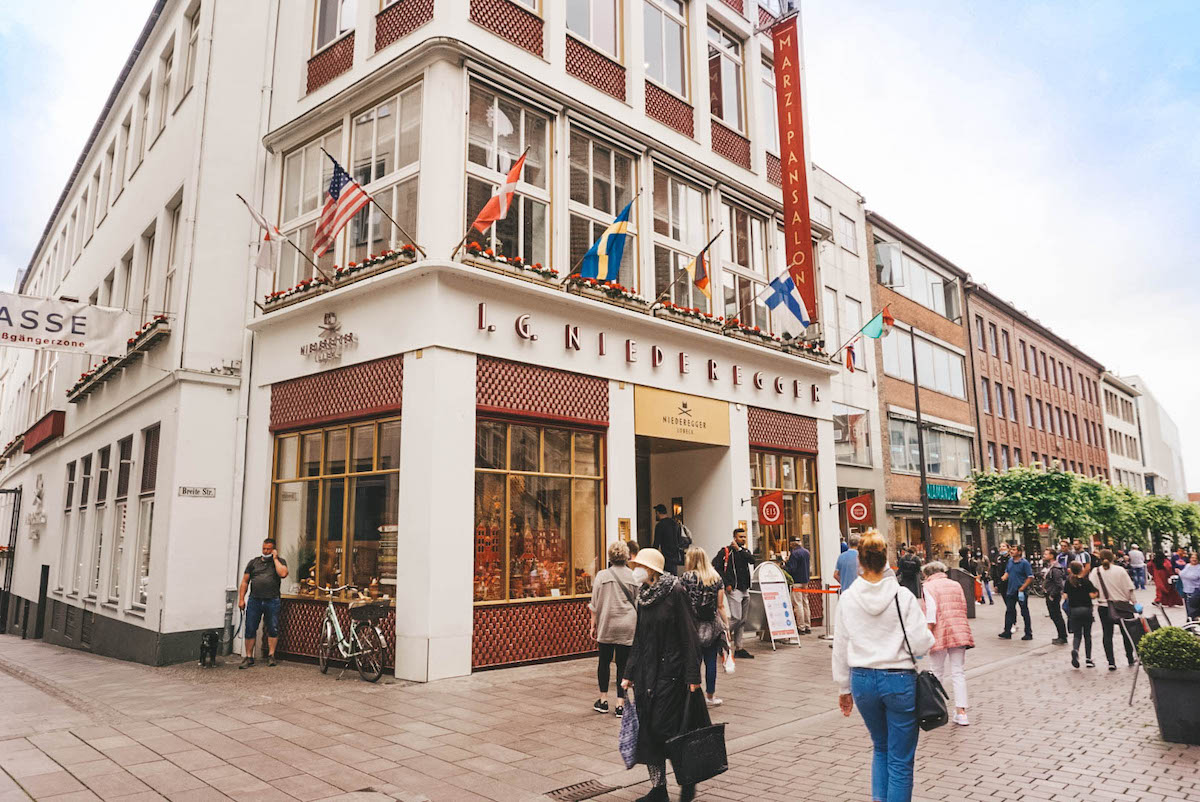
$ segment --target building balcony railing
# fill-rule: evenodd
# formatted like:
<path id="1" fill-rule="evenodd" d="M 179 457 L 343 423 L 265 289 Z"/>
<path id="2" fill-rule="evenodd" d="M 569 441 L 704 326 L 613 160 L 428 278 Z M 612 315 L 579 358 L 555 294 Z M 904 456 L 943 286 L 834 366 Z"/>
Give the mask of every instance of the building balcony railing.
<path id="1" fill-rule="evenodd" d="M 158 315 L 138 329 L 128 341 L 126 354 L 118 356 L 105 356 L 99 364 L 81 374 L 78 380 L 67 392 L 67 398 L 70 403 L 78 403 L 108 381 L 116 377 L 126 368 L 133 364 L 171 334 L 171 328 L 168 318 L 163 315 Z"/>

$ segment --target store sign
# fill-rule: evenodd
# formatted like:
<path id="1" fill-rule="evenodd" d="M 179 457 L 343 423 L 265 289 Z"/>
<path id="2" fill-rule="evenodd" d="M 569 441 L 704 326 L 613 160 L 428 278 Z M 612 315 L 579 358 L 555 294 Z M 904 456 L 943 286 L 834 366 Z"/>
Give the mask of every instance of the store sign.
<path id="1" fill-rule="evenodd" d="M 345 349 L 357 345 L 358 341 L 357 334 L 353 332 L 343 332 L 335 312 L 328 312 L 324 314 L 323 323 L 319 325 L 319 339 L 301 346 L 300 355 L 312 358 L 315 362 L 320 363 L 340 360 Z"/>
<path id="2" fill-rule="evenodd" d="M 212 487 L 204 487 L 180 486 L 178 493 L 180 497 L 191 498 L 216 498 L 216 488 Z"/>
<path id="3" fill-rule="evenodd" d="M 957 502 L 961 501 L 962 488 L 957 486 L 934 484 L 926 484 L 926 491 L 927 497 L 931 500 L 935 500 Z"/>
<path id="4" fill-rule="evenodd" d="M 711 383 L 727 380 L 738 386 L 750 385 L 757 391 L 772 392 L 777 396 L 789 395 L 796 400 L 808 396 L 814 404 L 820 402 L 818 385 L 778 375 L 772 376 L 763 371 L 748 372 L 738 363 L 724 364 L 712 359 L 701 360 L 684 351 L 667 351 L 657 345 L 646 346 L 628 337 L 610 353 L 610 342 L 605 331 L 591 333 L 581 330 L 580 326 L 566 323 L 563 332 L 563 346 L 565 350 L 579 352 L 594 345 L 597 356 L 623 360 L 627 365 L 647 361 L 654 370 L 672 371 L 677 370 L 679 375 L 688 375 L 695 371 L 703 371 Z M 513 322 L 513 331 L 518 338 L 530 342 L 539 342 L 542 334 L 532 314 L 523 313 L 516 316 Z M 486 302 L 479 302 L 477 309 L 477 329 L 488 334 L 496 333 L 498 327 L 491 322 Z"/>
<path id="5" fill-rule="evenodd" d="M 784 522 L 783 507 L 783 492 L 781 490 L 761 495 L 758 500 L 758 521 L 764 525 L 778 525 Z"/>
<path id="6" fill-rule="evenodd" d="M 665 391 L 639 386 L 634 387 L 635 419 L 635 434 L 701 444 L 728 446 L 730 442 L 729 411 L 727 402 L 678 393 Z"/>
<path id="7" fill-rule="evenodd" d="M 120 356 L 126 353 L 127 340 L 134 331 L 133 315 L 122 310 L 80 303 L 0 292 L 0 345 L 90 355 Z"/>
<path id="8" fill-rule="evenodd" d="M 807 176 L 808 163 L 805 155 L 799 49 L 798 16 L 793 16 L 772 27 L 773 51 L 780 154 L 782 165 L 783 199 L 785 222 L 785 249 L 789 273 L 799 291 L 812 321 L 816 323 L 818 311 Z"/>
<path id="9" fill-rule="evenodd" d="M 874 526 L 874 518 L 873 499 L 870 493 L 846 499 L 846 509 L 848 522 L 852 525 L 861 526 Z"/>

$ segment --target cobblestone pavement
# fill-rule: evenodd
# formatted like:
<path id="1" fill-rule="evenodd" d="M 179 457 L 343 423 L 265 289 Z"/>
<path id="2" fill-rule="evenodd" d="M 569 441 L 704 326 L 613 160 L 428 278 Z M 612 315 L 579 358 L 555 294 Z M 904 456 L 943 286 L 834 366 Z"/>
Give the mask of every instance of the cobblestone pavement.
<path id="1" fill-rule="evenodd" d="M 392 799 L 439 802 L 547 800 L 545 793 L 588 781 L 613 789 L 598 800 L 631 800 L 646 792 L 644 768 L 624 771 L 616 751 L 617 718 L 593 714 L 595 663 L 588 659 L 485 672 L 422 686 L 385 679 L 369 686 L 350 671 L 340 680 L 303 663 L 236 671 L 232 659 L 213 671 L 189 665 L 156 669 L 0 635 L 0 799 L 247 800 Z M 1131 669 L 1106 672 L 1096 630 L 1097 670 L 1072 670 L 1064 647 L 1048 645 L 1053 633 L 1040 600 L 1035 600 L 1035 641 L 999 641 L 1002 606 L 984 607 L 973 625 L 979 645 L 968 657 L 972 726 L 949 726 L 921 736 L 917 768 L 918 800 L 1099 800 L 1103 802 L 1194 802 L 1200 799 L 1200 748 L 1164 744 L 1159 738 L 1144 676 L 1129 707 Z M 829 673 L 830 646 L 810 635 L 800 648 L 750 644 L 758 659 L 739 661 L 737 674 L 720 676 L 717 693 L 726 701 L 713 718 L 727 723 L 730 771 L 700 788 L 705 800 L 869 800 L 870 741 L 858 715 L 841 718 Z"/>

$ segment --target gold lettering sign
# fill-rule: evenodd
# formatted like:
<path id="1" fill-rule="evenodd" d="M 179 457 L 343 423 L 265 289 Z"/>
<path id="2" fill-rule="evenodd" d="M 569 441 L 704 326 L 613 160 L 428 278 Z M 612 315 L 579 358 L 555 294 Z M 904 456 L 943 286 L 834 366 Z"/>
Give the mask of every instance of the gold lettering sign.
<path id="1" fill-rule="evenodd" d="M 635 412 L 635 434 L 640 435 L 704 444 L 729 446 L 729 411 L 727 402 L 712 399 L 636 386 L 634 390 Z"/>

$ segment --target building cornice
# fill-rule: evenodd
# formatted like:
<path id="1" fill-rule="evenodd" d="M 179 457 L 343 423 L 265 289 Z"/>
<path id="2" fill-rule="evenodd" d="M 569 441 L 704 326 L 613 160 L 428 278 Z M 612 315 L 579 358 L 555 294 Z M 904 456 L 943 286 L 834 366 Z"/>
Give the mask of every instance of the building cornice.
<path id="1" fill-rule="evenodd" d="M 904 245 L 964 280 L 969 280 L 970 276 L 966 271 L 955 264 L 881 215 L 871 210 L 865 210 L 866 221 L 873 227 L 885 231 L 902 241 Z"/>
<path id="2" fill-rule="evenodd" d="M 986 303 L 998 308 L 1003 312 L 1017 320 L 1023 325 L 1049 340 L 1102 373 L 1106 372 L 1105 366 L 1062 337 L 1009 302 L 999 297 L 984 285 L 969 279 L 964 285 L 964 291 L 969 295 L 979 297 Z"/>

